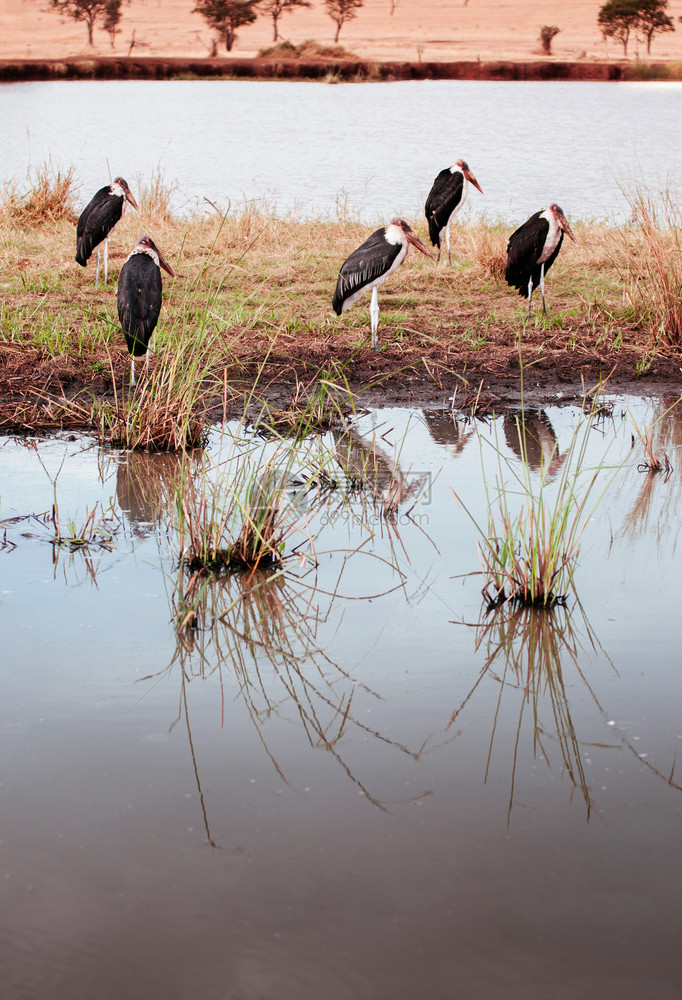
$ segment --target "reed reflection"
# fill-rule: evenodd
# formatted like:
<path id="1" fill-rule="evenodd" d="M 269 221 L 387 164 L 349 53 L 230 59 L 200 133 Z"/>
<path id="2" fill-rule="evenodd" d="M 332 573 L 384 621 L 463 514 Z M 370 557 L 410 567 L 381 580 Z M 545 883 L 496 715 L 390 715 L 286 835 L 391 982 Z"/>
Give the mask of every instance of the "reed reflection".
<path id="1" fill-rule="evenodd" d="M 575 613 L 564 607 L 556 607 L 549 611 L 509 603 L 484 616 L 476 628 L 475 650 L 485 653 L 484 664 L 474 685 L 449 720 L 447 729 L 451 728 L 485 678 L 493 680 L 499 687 L 485 770 L 486 783 L 490 772 L 497 733 L 502 716 L 503 700 L 517 704 L 518 716 L 511 756 L 510 790 L 507 813 L 507 825 L 511 821 L 516 789 L 516 769 L 525 729 L 529 727 L 534 758 L 540 757 L 550 768 L 557 756 L 562 770 L 583 799 L 589 821 L 594 803 L 583 765 L 584 745 L 577 735 L 571 711 L 566 683 L 566 669 L 582 682 L 599 711 L 604 711 L 578 662 L 585 654 L 603 652 L 580 605 Z"/>
<path id="2" fill-rule="evenodd" d="M 638 482 L 635 498 L 626 516 L 623 531 L 625 536 L 654 538 L 658 542 L 664 541 L 668 550 L 675 551 L 679 534 L 679 511 L 682 500 L 682 465 L 679 460 L 682 447 L 682 406 L 679 399 L 660 397 L 653 404 L 650 424 L 638 431 L 641 441 L 641 460 L 636 467 Z"/>
<path id="3" fill-rule="evenodd" d="M 417 760 L 427 749 L 428 739 L 414 749 L 363 722 L 368 700 L 381 700 L 381 695 L 338 664 L 325 649 L 339 624 L 332 621 L 335 602 L 343 599 L 335 588 L 326 595 L 316 588 L 313 573 L 298 578 L 289 571 L 274 570 L 218 576 L 180 571 L 177 577 L 172 609 L 177 635 L 177 647 L 166 672 L 180 671 L 181 695 L 178 718 L 185 718 L 209 843 L 216 843 L 210 829 L 194 746 L 188 700 L 188 686 L 200 680 L 218 680 L 220 695 L 220 725 L 226 722 L 226 692 L 245 709 L 262 748 L 280 779 L 290 786 L 296 783 L 278 757 L 277 742 L 281 734 L 280 722 L 296 726 L 311 750 L 328 753 L 370 804 L 385 812 L 394 804 L 372 789 L 345 752 L 354 733 L 377 741 L 401 755 Z M 415 801 L 431 793 L 426 789 L 399 803 Z M 358 699 L 363 703 L 362 718 L 356 708 Z"/>

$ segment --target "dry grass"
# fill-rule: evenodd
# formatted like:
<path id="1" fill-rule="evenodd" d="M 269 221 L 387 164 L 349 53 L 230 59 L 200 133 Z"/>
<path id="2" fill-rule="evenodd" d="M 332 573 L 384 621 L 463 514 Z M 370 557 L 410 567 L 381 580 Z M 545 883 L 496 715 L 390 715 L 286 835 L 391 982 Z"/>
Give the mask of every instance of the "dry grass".
<path id="1" fill-rule="evenodd" d="M 73 397 L 76 386 L 110 406 L 106 434 L 130 444 L 127 382 L 129 363 L 118 321 L 115 298 L 116 278 L 140 231 L 148 231 L 176 271 L 176 280 L 164 280 L 163 310 L 151 343 L 153 376 L 161 366 L 185 373 L 159 387 L 153 403 L 161 407 L 162 424 L 176 422 L 182 439 L 191 413 L 203 413 L 227 394 L 235 402 L 245 394 L 277 393 L 273 408 L 297 425 L 299 415 L 314 408 L 315 384 L 325 380 L 343 385 L 353 374 L 352 388 L 390 376 L 431 380 L 438 391 L 480 386 L 482 370 L 518 370 L 519 351 L 532 352 L 533 362 L 556 370 L 556 357 L 575 372 L 574 357 L 623 352 L 637 361 L 652 350 L 647 302 L 635 304 L 624 293 L 623 275 L 642 265 L 640 233 L 627 240 L 598 224 L 575 226 L 580 246 L 569 245 L 553 266 L 548 285 L 548 316 L 525 323 L 523 304 L 504 282 L 503 273 L 508 227 L 483 222 L 453 227 L 453 266 L 437 266 L 414 252 L 379 290 L 381 357 L 369 356 L 369 295 L 339 318 L 331 311 L 331 297 L 340 265 L 377 225 L 362 223 L 341 205 L 336 218 L 305 220 L 294 211 L 282 217 L 268 200 L 211 206 L 179 219 L 172 216 L 173 190 L 158 171 L 147 188 L 137 189 L 143 212 L 126 212 L 110 236 L 110 285 L 95 289 L 92 269 L 75 265 L 75 226 L 65 207 L 67 185 L 60 179 L 52 207 L 40 211 L 50 225 L 21 223 L 13 213 L 18 203 L 7 190 L 0 211 L 0 270 L 3 294 L 0 303 L 0 385 L 11 386 L 8 402 L 34 400 L 42 394 Z M 133 436 L 146 448 L 153 439 L 171 441 L 178 434 L 152 431 L 148 440 L 135 429 Z M 48 204 L 42 180 L 24 205 Z M 294 398 L 287 414 L 286 400 L 297 380 L 308 398 Z M 197 396 L 184 395 L 190 373 Z M 201 436 L 201 429 L 186 436 L 189 444 Z M 424 220 L 416 219 L 414 227 L 424 235 Z M 647 283 L 639 282 L 638 295 L 647 294 Z M 99 409 L 90 424 L 100 425 Z"/>
<path id="2" fill-rule="evenodd" d="M 682 212 L 669 193 L 664 193 L 657 202 L 645 189 L 627 190 L 632 217 L 630 226 L 619 231 L 624 251 L 623 271 L 626 293 L 634 307 L 648 324 L 651 336 L 655 344 L 661 343 L 678 346 L 682 344 Z"/>
<path id="3" fill-rule="evenodd" d="M 54 168 L 51 162 L 47 162 L 34 170 L 29 176 L 27 189 L 23 192 L 14 184 L 6 185 L 0 194 L 0 218 L 4 215 L 7 222 L 25 226 L 33 226 L 61 220 L 75 221 L 76 217 L 74 205 L 76 180 L 73 165 L 66 170 Z"/>

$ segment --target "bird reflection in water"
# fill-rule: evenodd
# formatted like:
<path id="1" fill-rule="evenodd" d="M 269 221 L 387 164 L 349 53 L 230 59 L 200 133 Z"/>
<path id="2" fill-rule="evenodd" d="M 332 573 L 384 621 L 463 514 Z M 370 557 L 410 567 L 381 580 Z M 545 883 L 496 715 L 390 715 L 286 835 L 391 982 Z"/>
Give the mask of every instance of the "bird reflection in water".
<path id="1" fill-rule="evenodd" d="M 470 439 L 474 436 L 475 432 L 472 419 L 462 416 L 456 412 L 439 409 L 423 409 L 422 414 L 425 425 L 433 441 L 437 444 L 447 448 L 448 452 L 454 456 L 461 453 Z"/>
<path id="2" fill-rule="evenodd" d="M 543 410 L 519 410 L 505 414 L 503 421 L 503 429 L 506 442 L 515 455 L 531 469 L 538 472 L 543 470 L 549 475 L 555 475 L 564 463 L 564 456 L 560 455 L 557 438 L 549 418 Z"/>
<path id="3" fill-rule="evenodd" d="M 155 524 L 159 523 L 167 512 L 175 506 L 178 485 L 183 479 L 188 463 L 199 464 L 202 454 L 201 450 L 189 453 L 147 452 L 139 450 L 131 450 L 116 457 L 116 495 L 119 506 L 134 533 L 143 537 L 149 534 Z"/>

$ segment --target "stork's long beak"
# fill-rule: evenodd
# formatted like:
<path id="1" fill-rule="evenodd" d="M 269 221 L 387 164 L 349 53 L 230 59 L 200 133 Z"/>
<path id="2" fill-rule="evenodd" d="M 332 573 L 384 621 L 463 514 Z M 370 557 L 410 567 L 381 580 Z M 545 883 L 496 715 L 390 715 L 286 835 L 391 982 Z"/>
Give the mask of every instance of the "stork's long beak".
<path id="1" fill-rule="evenodd" d="M 159 266 L 165 270 L 171 277 L 175 277 L 174 271 L 157 248 L 157 252 L 159 257 Z"/>
<path id="2" fill-rule="evenodd" d="M 562 213 L 558 218 L 559 225 L 563 232 L 577 245 L 578 245 L 577 241 L 574 236 L 567 220 Z"/>
<path id="3" fill-rule="evenodd" d="M 410 227 L 404 232 L 409 243 L 413 245 L 418 250 L 432 260 L 434 260 L 433 256 L 427 249 L 416 233 Z"/>
<path id="4" fill-rule="evenodd" d="M 133 208 L 139 212 L 139 207 L 131 191 L 128 189 L 124 192 L 126 201 L 127 201 L 131 204 Z"/>
<path id="5" fill-rule="evenodd" d="M 471 184 L 479 190 L 479 192 L 483 194 L 483 192 L 474 175 L 470 170 L 466 170 L 465 175 Z"/>

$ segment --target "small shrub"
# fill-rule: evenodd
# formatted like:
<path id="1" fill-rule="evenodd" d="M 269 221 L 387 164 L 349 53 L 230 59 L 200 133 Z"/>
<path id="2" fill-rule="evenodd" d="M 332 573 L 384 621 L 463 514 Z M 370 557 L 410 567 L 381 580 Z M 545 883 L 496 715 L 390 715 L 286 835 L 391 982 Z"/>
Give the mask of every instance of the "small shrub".
<path id="1" fill-rule="evenodd" d="M 541 27 L 539 37 L 541 48 L 543 54 L 550 55 L 551 53 L 552 42 L 555 36 L 562 30 L 556 26 L 545 25 Z"/>

